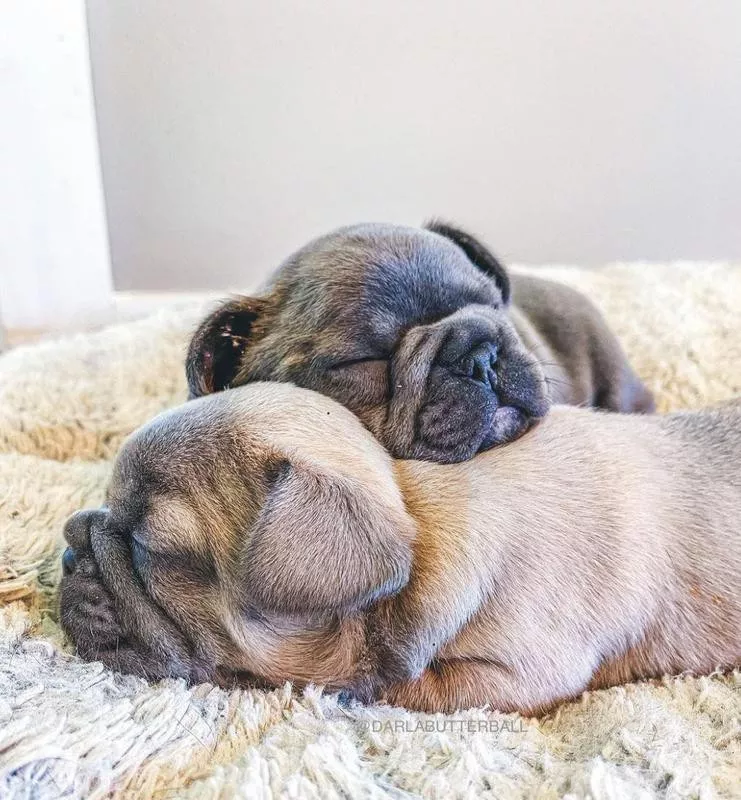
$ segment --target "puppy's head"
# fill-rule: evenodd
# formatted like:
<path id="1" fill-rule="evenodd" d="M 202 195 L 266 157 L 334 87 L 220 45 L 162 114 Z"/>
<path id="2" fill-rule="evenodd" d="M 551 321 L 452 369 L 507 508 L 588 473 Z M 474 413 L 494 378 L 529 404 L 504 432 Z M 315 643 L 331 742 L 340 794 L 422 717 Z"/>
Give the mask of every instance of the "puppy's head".
<path id="1" fill-rule="evenodd" d="M 381 598 L 398 591 L 408 580 L 414 531 L 397 488 L 388 456 L 351 413 L 328 398 L 284 384 L 258 384 L 198 400 L 157 418 L 129 438 L 118 457 L 103 509 L 76 513 L 67 523 L 61 599 L 61 622 L 83 658 L 104 661 L 109 667 L 153 679 L 170 676 L 193 681 L 220 680 L 223 676 L 243 671 L 267 680 L 295 678 L 297 664 L 281 663 L 282 632 L 351 616 Z"/>
<path id="2" fill-rule="evenodd" d="M 516 439 L 545 414 L 549 404 L 546 384 L 539 362 L 522 342 L 509 315 L 510 284 L 507 272 L 482 244 L 463 231 L 435 222 L 423 230 L 396 226 L 366 225 L 345 228 L 309 244 L 284 262 L 263 298 L 239 298 L 226 303 L 203 322 L 191 341 L 186 367 L 192 398 L 254 381 L 287 381 L 325 393 L 353 411 L 395 457 L 450 462 L 466 460 L 481 450 Z"/>

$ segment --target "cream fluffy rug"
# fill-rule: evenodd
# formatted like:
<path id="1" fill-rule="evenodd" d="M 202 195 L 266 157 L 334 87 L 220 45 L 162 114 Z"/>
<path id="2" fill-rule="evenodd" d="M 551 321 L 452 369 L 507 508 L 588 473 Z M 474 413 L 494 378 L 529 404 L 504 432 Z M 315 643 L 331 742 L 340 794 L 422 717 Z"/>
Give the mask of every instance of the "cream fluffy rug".
<path id="1" fill-rule="evenodd" d="M 741 793 L 741 675 L 673 678 L 588 694 L 539 721 L 482 710 L 435 718 L 382 707 L 344 710 L 317 689 L 294 695 L 289 686 L 273 692 L 224 691 L 204 685 L 191 689 L 171 680 L 153 686 L 76 660 L 56 625 L 55 595 L 63 520 L 76 509 L 100 503 L 111 459 L 126 434 L 157 412 L 184 399 L 183 354 L 189 331 L 203 309 L 193 305 L 94 333 L 15 350 L 0 359 L 0 797 L 394 797 L 653 797 L 729 797 Z M 638 370 L 656 394 L 661 409 L 695 407 L 741 393 L 741 266 L 688 264 L 658 265 L 630 264 L 592 271 L 553 267 L 549 274 L 584 290 L 602 306 Z"/>

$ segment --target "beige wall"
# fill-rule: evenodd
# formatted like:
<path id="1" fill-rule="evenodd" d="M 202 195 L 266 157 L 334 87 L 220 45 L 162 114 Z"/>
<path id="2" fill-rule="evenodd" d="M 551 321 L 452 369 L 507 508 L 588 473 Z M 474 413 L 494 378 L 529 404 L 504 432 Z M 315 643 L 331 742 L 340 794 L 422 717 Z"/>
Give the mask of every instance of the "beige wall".
<path id="1" fill-rule="evenodd" d="M 528 262 L 741 257 L 741 6 L 740 0 L 492 1 L 327 0 L 88 0 L 94 74 L 115 278 L 119 288 L 222 287 L 251 284 L 305 239 L 334 226 L 365 219 L 415 223 L 428 215 L 443 215 L 483 233 L 504 258 Z"/>

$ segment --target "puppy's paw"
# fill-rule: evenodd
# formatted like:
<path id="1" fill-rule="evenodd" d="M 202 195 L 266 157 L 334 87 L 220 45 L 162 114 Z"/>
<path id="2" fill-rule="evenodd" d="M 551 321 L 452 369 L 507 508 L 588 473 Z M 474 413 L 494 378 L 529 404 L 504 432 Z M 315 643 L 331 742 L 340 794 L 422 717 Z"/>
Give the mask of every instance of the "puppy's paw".
<path id="1" fill-rule="evenodd" d="M 371 704 L 377 701 L 382 696 L 384 689 L 382 685 L 372 677 L 364 677 L 355 680 L 352 684 L 339 692 L 338 697 L 338 703 L 344 707 L 349 707 L 358 703 L 365 705 Z"/>
<path id="2" fill-rule="evenodd" d="M 355 704 L 356 698 L 350 690 L 343 690 L 337 693 L 337 701 L 338 705 L 342 708 L 349 708 Z"/>

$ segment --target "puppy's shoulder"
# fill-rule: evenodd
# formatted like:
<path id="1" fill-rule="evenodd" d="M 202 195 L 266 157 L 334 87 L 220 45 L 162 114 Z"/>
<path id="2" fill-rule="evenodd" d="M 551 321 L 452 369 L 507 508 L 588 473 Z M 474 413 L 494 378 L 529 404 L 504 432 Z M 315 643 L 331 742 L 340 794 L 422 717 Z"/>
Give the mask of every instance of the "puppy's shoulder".
<path id="1" fill-rule="evenodd" d="M 699 410 L 679 411 L 660 417 L 662 427 L 668 435 L 681 440 L 687 445 L 691 443 L 709 453 L 722 453 L 730 459 L 741 459 L 741 396 Z"/>
<path id="2" fill-rule="evenodd" d="M 600 314 L 592 301 L 585 295 L 579 291 L 567 285 L 548 278 L 530 274 L 517 272 L 511 272 L 512 290 L 512 302 L 524 313 L 537 319 L 546 309 L 551 313 L 555 312 L 562 316 L 583 316 L 600 318 Z"/>
<path id="3" fill-rule="evenodd" d="M 651 415 L 629 414 L 618 414 L 601 409 L 566 405 L 554 405 L 542 421 L 524 438 L 531 437 L 533 446 L 544 447 L 548 441 L 563 441 L 569 438 L 574 440 L 610 438 L 621 438 L 628 439 L 638 435 L 644 435 L 658 428 L 655 417 Z"/>

